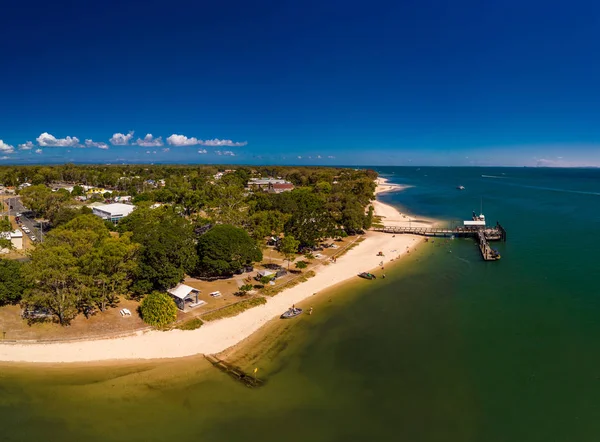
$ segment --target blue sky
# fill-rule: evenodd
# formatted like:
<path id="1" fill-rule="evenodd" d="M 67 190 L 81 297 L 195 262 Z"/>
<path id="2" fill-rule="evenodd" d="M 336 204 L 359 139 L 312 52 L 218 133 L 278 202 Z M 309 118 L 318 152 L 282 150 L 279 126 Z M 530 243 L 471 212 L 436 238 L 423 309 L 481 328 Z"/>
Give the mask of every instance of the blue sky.
<path id="1" fill-rule="evenodd" d="M 0 164 L 43 162 L 148 162 L 415 165 L 600 165 L 600 5 L 591 1 L 456 1 L 222 1 L 115 1 L 57 2 L 15 2 L 3 8 L 2 67 L 0 75 Z"/>

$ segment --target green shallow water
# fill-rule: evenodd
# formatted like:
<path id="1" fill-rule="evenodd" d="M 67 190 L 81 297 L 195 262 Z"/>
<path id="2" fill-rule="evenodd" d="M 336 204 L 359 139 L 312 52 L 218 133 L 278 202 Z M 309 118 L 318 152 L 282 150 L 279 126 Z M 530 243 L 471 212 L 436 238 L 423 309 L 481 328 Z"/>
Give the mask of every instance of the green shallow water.
<path id="1" fill-rule="evenodd" d="M 512 169 L 386 168 L 380 171 L 395 181 L 416 186 L 402 193 L 384 195 L 383 201 L 408 207 L 413 212 L 449 220 L 463 218 L 479 207 L 481 195 L 487 220 L 500 220 L 509 232 L 509 242 L 498 246 L 504 258 L 497 263 L 483 263 L 470 240 L 440 240 L 427 244 L 388 273 L 388 278 L 371 282 L 361 280 L 325 296 L 316 304 L 315 315 L 286 323 L 284 331 L 257 361 L 261 376 L 268 378 L 264 388 L 250 390 L 211 368 L 200 358 L 109 367 L 0 367 L 0 440 L 93 441 L 250 441 L 445 441 L 600 441 L 600 312 L 597 255 L 600 242 L 595 233 L 600 225 L 600 172 Z M 456 184 L 468 187 L 464 192 L 455 191 Z"/>

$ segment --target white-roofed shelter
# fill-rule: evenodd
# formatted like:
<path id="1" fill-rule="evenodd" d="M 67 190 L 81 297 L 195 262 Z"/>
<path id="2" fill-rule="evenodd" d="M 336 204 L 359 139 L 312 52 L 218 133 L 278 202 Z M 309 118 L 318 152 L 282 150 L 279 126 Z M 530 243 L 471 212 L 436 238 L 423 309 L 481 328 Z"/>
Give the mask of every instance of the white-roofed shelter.
<path id="1" fill-rule="evenodd" d="M 192 308 L 201 305 L 206 304 L 206 302 L 198 299 L 200 291 L 194 288 L 184 284 L 178 284 L 177 286 L 169 290 L 168 291 L 169 295 L 173 298 L 177 306 L 181 311 L 185 310 L 185 304 L 187 300 L 191 304 L 188 306 Z"/>
<path id="2" fill-rule="evenodd" d="M 135 210 L 135 206 L 128 204 L 115 203 L 111 204 L 98 205 L 92 208 L 93 214 L 105 220 L 111 221 L 115 224 L 122 218 L 130 214 Z"/>

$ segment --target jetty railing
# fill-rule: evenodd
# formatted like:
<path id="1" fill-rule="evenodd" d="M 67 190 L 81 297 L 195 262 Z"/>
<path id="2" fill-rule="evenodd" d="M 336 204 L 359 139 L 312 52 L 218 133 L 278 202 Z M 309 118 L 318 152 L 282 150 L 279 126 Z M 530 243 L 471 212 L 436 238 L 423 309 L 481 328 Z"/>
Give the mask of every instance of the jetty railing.
<path id="1" fill-rule="evenodd" d="M 431 237 L 471 237 L 475 239 L 480 250 L 482 258 L 486 261 L 495 261 L 500 259 L 500 254 L 489 246 L 489 241 L 501 241 L 506 242 L 507 236 L 505 228 L 497 221 L 496 226 L 476 227 L 427 227 L 385 226 L 372 228 L 371 230 L 385 233 L 398 234 L 410 234 Z"/>

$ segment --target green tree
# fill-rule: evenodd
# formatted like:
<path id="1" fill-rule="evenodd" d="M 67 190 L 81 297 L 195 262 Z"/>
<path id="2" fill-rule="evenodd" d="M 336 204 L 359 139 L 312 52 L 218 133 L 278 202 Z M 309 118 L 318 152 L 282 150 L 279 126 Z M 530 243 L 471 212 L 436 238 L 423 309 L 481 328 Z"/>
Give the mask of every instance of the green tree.
<path id="1" fill-rule="evenodd" d="M 281 242 L 279 249 L 284 255 L 288 263 L 288 269 L 291 262 L 295 259 L 300 243 L 300 241 L 296 240 L 293 236 L 289 235 L 285 235 Z"/>
<path id="2" fill-rule="evenodd" d="M 85 192 L 82 186 L 76 185 L 77 186 L 73 186 L 73 189 L 71 193 L 72 196 L 82 196 L 86 193 Z"/>
<path id="3" fill-rule="evenodd" d="M 362 230 L 364 225 L 365 219 L 364 208 L 358 201 L 354 200 L 349 200 L 342 211 L 341 223 L 347 233 L 353 234 Z"/>
<path id="4" fill-rule="evenodd" d="M 132 288 L 137 294 L 147 293 L 154 290 L 167 290 L 183 280 L 186 273 L 191 273 L 196 269 L 198 257 L 196 251 L 195 236 L 192 224 L 167 205 L 156 209 L 140 207 L 127 217 L 120 221 L 117 227 L 120 232 L 129 231 L 133 233 L 132 240 L 142 245 L 139 255 L 139 263 L 136 275 L 136 280 Z"/>
<path id="5" fill-rule="evenodd" d="M 16 261 L 4 259 L 0 259 L 0 305 L 13 304 L 20 301 L 26 287 L 26 283 L 22 276 L 21 272 L 22 264 Z"/>
<path id="6" fill-rule="evenodd" d="M 285 225 L 285 234 L 294 236 L 301 244 L 312 246 L 324 238 L 331 236 L 335 227 L 335 223 L 329 212 L 326 208 L 323 200 L 316 194 L 304 189 L 300 189 L 287 193 L 290 194 L 288 204 L 290 205 L 289 212 L 292 215 Z"/>
<path id="7" fill-rule="evenodd" d="M 372 226 L 374 218 L 374 208 L 371 204 L 368 208 L 367 216 L 366 214 L 363 225 L 365 229 L 370 229 Z"/>
<path id="8" fill-rule="evenodd" d="M 307 268 L 308 264 L 306 261 L 299 261 L 295 263 L 295 267 L 298 269 L 303 269 Z"/>
<path id="9" fill-rule="evenodd" d="M 137 269 L 137 254 L 139 250 L 139 245 L 131 242 L 131 233 L 126 233 L 118 237 L 106 236 L 85 258 L 82 263 L 82 269 L 88 278 L 89 300 L 99 307 L 103 312 L 107 307 L 116 305 L 119 296 L 127 293 Z"/>
<path id="10" fill-rule="evenodd" d="M 272 235 L 278 235 L 283 232 L 285 222 L 289 219 L 290 215 L 286 215 L 278 211 L 271 210 L 255 212 L 249 219 L 248 227 L 252 237 L 257 240 L 262 240 L 266 237 Z"/>
<path id="11" fill-rule="evenodd" d="M 217 225 L 199 238 L 198 243 L 198 253 L 199 259 L 198 272 L 203 275 L 210 276 L 229 276 L 244 266 L 262 260 L 262 253 L 256 242 L 251 238 L 245 230 L 231 225 Z"/>
<path id="12" fill-rule="evenodd" d="M 164 327 L 175 321 L 177 317 L 177 308 L 175 303 L 169 295 L 163 292 L 155 291 L 145 296 L 140 305 L 140 311 L 142 318 L 146 323 L 155 327 Z"/>
<path id="13" fill-rule="evenodd" d="M 55 211 L 59 210 L 62 205 L 69 199 L 69 195 L 67 191 L 60 191 L 54 192 L 49 188 L 42 184 L 27 187 L 19 192 L 24 205 L 33 211 L 39 216 L 44 217 L 51 217 Z"/>
<path id="14" fill-rule="evenodd" d="M 10 237 L 6 237 L 3 235 L 13 231 L 12 226 L 7 216 L 0 218 L 0 249 L 12 249 L 12 244 Z"/>
<path id="15" fill-rule="evenodd" d="M 78 270 L 77 259 L 67 245 L 50 245 L 46 242 L 37 247 L 31 252 L 31 262 L 24 267 L 23 272 L 26 281 L 31 288 L 24 293 L 23 302 L 27 307 L 42 308 L 53 314 L 61 325 L 67 325 L 77 314 L 80 297 L 85 288 L 85 282 Z"/>

